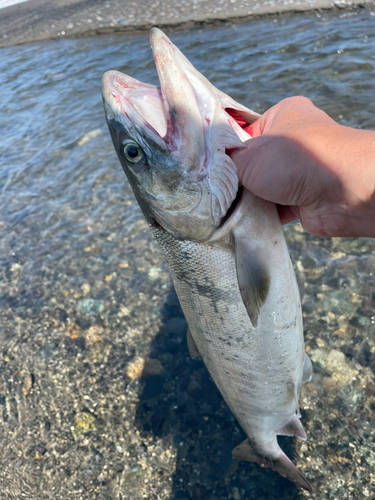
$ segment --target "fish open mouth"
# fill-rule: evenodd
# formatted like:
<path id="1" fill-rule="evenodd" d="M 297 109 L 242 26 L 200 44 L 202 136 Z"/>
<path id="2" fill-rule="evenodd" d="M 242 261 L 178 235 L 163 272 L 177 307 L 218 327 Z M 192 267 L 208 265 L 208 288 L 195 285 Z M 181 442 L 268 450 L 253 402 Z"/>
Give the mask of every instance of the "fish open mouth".
<path id="1" fill-rule="evenodd" d="M 141 82 L 133 78 L 118 71 L 111 70 L 106 72 L 103 77 L 103 100 L 111 105 L 108 112 L 126 116 L 131 123 L 141 125 L 162 140 L 167 134 L 168 125 L 161 89 L 155 86 Z"/>
<path id="2" fill-rule="evenodd" d="M 189 61 L 164 33 L 154 27 L 150 34 L 150 42 L 159 79 L 160 87 L 143 83 L 116 71 L 108 71 L 103 77 L 103 98 L 108 122 L 113 127 L 123 127 L 131 137 L 137 137 L 151 159 L 166 155 L 166 163 L 172 175 L 165 175 L 168 169 L 150 170 L 150 189 L 153 193 L 155 208 L 164 219 L 168 213 L 168 230 L 178 238 L 200 241 L 208 240 L 217 228 L 225 224 L 238 203 L 238 179 L 236 167 L 229 155 L 235 149 L 244 147 L 243 143 L 251 138 L 251 125 L 259 116 L 213 86 Z M 192 193 L 199 192 L 201 198 L 192 200 Z M 180 222 L 181 217 L 189 218 L 189 224 Z"/>
<path id="3" fill-rule="evenodd" d="M 137 122 L 168 144 L 175 143 L 178 135 L 178 147 L 183 144 L 196 145 L 203 142 L 205 130 L 211 126 L 213 117 L 207 112 L 207 104 L 195 87 L 199 82 L 196 76 L 198 73 L 188 60 L 170 41 L 160 30 L 155 28 L 151 31 L 150 38 L 151 46 L 160 83 L 160 87 L 141 82 L 129 76 L 117 71 L 107 71 L 103 77 L 103 88 L 104 100 L 110 103 L 114 111 L 127 116 L 133 122 Z M 246 108 L 239 105 L 237 109 L 226 106 L 224 102 L 222 107 L 228 115 L 228 121 L 238 138 L 240 143 L 250 138 L 248 127 L 254 119 Z M 221 96 L 228 97 L 215 89 Z M 203 75 L 199 76 L 204 79 Z"/>
<path id="4" fill-rule="evenodd" d="M 225 110 L 228 114 L 228 115 L 232 117 L 238 125 L 240 127 L 249 135 L 249 140 L 252 136 L 252 123 L 254 122 L 250 122 L 235 109 L 231 108 L 225 108 Z"/>
<path id="5" fill-rule="evenodd" d="M 162 88 L 144 83 L 115 70 L 106 72 L 103 78 L 103 89 L 106 94 L 104 98 L 109 98 L 114 109 L 130 118 L 135 118 L 129 116 L 131 110 L 133 110 L 133 114 L 137 115 L 137 121 L 140 122 L 152 132 L 157 134 L 162 139 L 166 139 L 167 132 L 172 128 L 168 123 L 169 115 L 169 109 L 166 109 L 166 101 L 163 97 Z M 225 112 L 233 119 L 228 122 L 233 127 L 233 122 L 237 123 L 236 132 L 240 128 L 248 135 L 242 139 L 250 139 L 252 125 L 238 110 L 231 108 L 224 108 Z M 226 148 L 225 151 L 228 155 L 236 148 Z M 209 118 L 206 118 L 206 125 L 210 124 Z M 167 108 L 171 108 L 168 104 Z"/>

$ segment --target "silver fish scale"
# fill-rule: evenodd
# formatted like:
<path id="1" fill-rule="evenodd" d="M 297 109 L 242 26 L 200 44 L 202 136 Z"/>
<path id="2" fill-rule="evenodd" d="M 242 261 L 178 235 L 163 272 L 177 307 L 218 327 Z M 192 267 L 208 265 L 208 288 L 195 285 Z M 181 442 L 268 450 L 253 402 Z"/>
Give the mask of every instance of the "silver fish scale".
<path id="1" fill-rule="evenodd" d="M 293 391 L 289 390 L 280 375 L 280 364 L 284 363 L 283 357 L 273 360 L 268 344 L 252 325 L 245 308 L 239 290 L 233 253 L 218 246 L 178 240 L 162 229 L 153 227 L 153 234 L 163 250 L 179 300 L 197 348 L 206 366 L 228 405 L 236 416 L 240 424 L 249 436 L 256 436 L 270 430 L 264 428 L 264 421 L 260 416 L 277 412 L 279 416 L 277 421 L 280 426 L 280 407 L 288 400 L 291 406 L 295 406 Z M 294 384 L 294 376 L 285 365 L 286 377 Z M 288 408 L 286 422 L 295 410 Z"/>

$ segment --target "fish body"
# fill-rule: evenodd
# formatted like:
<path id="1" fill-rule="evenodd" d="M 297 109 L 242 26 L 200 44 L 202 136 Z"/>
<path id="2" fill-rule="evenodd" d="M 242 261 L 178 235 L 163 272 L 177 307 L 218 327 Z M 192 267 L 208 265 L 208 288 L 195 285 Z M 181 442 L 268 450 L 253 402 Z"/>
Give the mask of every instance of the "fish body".
<path id="1" fill-rule="evenodd" d="M 311 491 L 309 483 L 279 447 L 276 435 L 294 435 L 306 440 L 306 434 L 300 422 L 298 403 L 301 384 L 311 378 L 311 365 L 304 352 L 301 305 L 298 288 L 275 205 L 260 199 L 244 189 L 239 190 L 235 165 L 227 154 L 228 149 L 243 147 L 243 142 L 251 138 L 239 123 L 250 124 L 259 116 L 216 89 L 191 64 L 162 32 L 154 28 L 151 32 L 151 44 L 162 88 L 146 85 L 118 72 L 107 72 L 103 78 L 103 99 L 109 129 L 119 158 L 153 234 L 163 250 L 179 300 L 188 324 L 188 345 L 192 356 L 202 358 L 220 392 L 246 434 L 248 438 L 233 450 L 234 457 L 255 462 L 272 468 L 302 487 Z"/>

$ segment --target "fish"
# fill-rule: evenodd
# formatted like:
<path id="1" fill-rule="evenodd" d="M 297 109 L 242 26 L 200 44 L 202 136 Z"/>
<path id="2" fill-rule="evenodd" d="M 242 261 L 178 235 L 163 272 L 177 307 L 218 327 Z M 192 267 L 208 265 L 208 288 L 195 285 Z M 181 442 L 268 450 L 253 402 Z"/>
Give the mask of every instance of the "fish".
<path id="1" fill-rule="evenodd" d="M 188 325 L 187 344 L 192 357 L 202 359 L 218 389 L 246 435 L 246 439 L 232 450 L 233 458 L 257 463 L 264 467 L 269 467 L 307 491 L 312 492 L 311 484 L 281 449 L 277 440 L 278 435 L 296 436 L 304 441 L 307 436 L 300 420 L 299 399 L 301 385 L 312 378 L 312 365 L 304 350 L 301 303 L 297 282 L 275 205 L 257 197 L 239 185 L 236 167 L 229 153 L 251 139 L 251 125 L 260 116 L 216 88 L 200 73 L 161 30 L 153 28 L 150 33 L 150 43 L 161 87 L 141 82 L 118 71 L 110 70 L 103 75 L 102 95 L 106 119 L 115 150 L 143 214 L 164 254 L 174 286 Z"/>

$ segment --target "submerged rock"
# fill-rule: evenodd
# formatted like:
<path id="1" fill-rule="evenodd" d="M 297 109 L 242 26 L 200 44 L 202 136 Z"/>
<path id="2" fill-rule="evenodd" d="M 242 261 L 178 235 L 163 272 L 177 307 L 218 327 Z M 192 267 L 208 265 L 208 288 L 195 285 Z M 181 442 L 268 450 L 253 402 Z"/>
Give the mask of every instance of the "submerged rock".
<path id="1" fill-rule="evenodd" d="M 88 299 L 82 299 L 79 304 L 79 308 L 80 312 L 93 316 L 97 315 L 104 310 L 104 303 L 102 300 Z"/>

